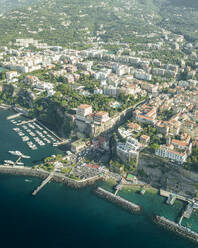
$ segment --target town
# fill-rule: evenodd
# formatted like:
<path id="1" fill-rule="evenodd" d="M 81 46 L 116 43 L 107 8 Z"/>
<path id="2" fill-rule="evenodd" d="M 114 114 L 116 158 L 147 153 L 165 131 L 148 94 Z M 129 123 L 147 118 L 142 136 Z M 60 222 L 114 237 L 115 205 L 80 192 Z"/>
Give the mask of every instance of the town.
<path id="1" fill-rule="evenodd" d="M 198 142 L 198 111 L 197 96 L 198 74 L 196 69 L 196 47 L 186 41 L 182 35 L 174 35 L 164 31 L 164 35 L 160 45 L 160 49 L 168 45 L 170 50 L 182 50 L 184 55 L 174 64 L 164 63 L 158 58 L 149 58 L 148 54 L 153 52 L 153 44 L 146 47 L 142 51 L 135 52 L 128 48 L 121 48 L 116 54 L 112 54 L 108 50 L 92 48 L 85 50 L 66 49 L 60 46 L 50 46 L 33 39 L 18 39 L 9 47 L 1 47 L 0 57 L 1 73 L 1 103 L 6 103 L 22 109 L 31 118 L 37 118 L 43 123 L 57 126 L 57 132 L 64 138 L 69 138 L 71 150 L 66 152 L 66 158 L 67 162 L 63 169 L 69 174 L 72 172 L 77 177 L 84 177 L 80 165 L 86 165 L 93 173 L 100 174 L 100 170 L 109 170 L 125 177 L 132 174 L 137 175 L 138 162 L 142 154 L 150 154 L 153 159 L 162 159 L 164 165 L 168 164 L 174 167 L 182 167 L 189 170 L 196 170 Z M 52 117 L 49 108 L 56 105 L 60 113 Z M 190 65 L 188 53 L 194 58 Z M 77 163 L 77 167 L 71 169 L 71 164 Z M 41 111 L 47 112 L 42 120 Z"/>

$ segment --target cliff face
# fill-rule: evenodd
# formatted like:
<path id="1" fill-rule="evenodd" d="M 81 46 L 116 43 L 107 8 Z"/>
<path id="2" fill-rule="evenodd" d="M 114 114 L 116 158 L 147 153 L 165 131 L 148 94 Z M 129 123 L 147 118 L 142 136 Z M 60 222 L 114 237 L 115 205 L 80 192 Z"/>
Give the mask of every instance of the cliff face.
<path id="1" fill-rule="evenodd" d="M 104 123 L 103 123 L 100 125 L 93 123 L 89 123 L 79 120 L 75 120 L 76 127 L 76 131 L 79 135 L 77 136 L 82 137 L 86 137 L 90 135 L 94 137 L 96 137 L 100 135 L 100 134 L 107 135 L 109 134 L 111 136 L 114 129 L 114 128 L 119 126 L 124 123 L 129 119 L 132 117 L 133 111 L 133 107 L 131 107 L 119 113 L 109 120 Z"/>
<path id="2" fill-rule="evenodd" d="M 138 177 L 144 180 L 149 183 L 153 186 L 160 188 L 162 187 L 163 188 L 167 190 L 179 193 L 183 192 L 188 195 L 194 196 L 196 194 L 198 185 L 198 173 L 193 172 L 185 170 L 180 166 L 178 167 L 164 163 L 164 161 L 159 158 L 148 156 L 150 155 L 141 154 L 140 156 L 137 174 L 138 174 Z"/>
<path id="3" fill-rule="evenodd" d="M 37 118 L 42 122 L 48 127 L 56 132 L 59 136 L 64 138 L 69 137 L 74 125 L 72 119 L 72 117 L 66 113 L 65 112 L 64 110 L 59 104 L 50 102 L 49 104 L 43 105 L 43 109 L 40 111 L 35 111 L 36 113 Z"/>

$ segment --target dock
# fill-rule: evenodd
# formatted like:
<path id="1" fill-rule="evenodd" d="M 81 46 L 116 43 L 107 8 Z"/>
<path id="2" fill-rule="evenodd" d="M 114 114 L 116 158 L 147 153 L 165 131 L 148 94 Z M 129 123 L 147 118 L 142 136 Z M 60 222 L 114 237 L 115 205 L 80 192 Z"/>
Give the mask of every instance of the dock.
<path id="1" fill-rule="evenodd" d="M 36 196 L 41 189 L 53 178 L 54 174 L 54 172 L 51 172 L 53 173 L 49 173 L 51 174 L 42 182 L 40 186 L 39 186 L 33 191 L 32 195 L 35 196 Z"/>
<path id="2" fill-rule="evenodd" d="M 194 203 L 189 203 L 186 208 L 184 212 L 183 211 L 183 216 L 188 219 L 190 218 L 193 211 L 193 207 L 194 209 L 193 204 Z"/>
<path id="3" fill-rule="evenodd" d="M 11 108 L 11 106 L 4 104 L 0 104 L 0 109 L 2 109 L 7 110 Z"/>
<path id="4" fill-rule="evenodd" d="M 24 125 L 30 123 L 35 122 L 36 119 L 30 119 L 32 120 L 24 121 L 23 121 L 17 125 Z"/>
<path id="5" fill-rule="evenodd" d="M 63 140 L 59 142 L 53 143 L 53 146 L 59 146 L 68 144 L 71 140 L 69 139 L 65 140 Z"/>
<path id="6" fill-rule="evenodd" d="M 57 141 L 58 139 L 61 143 L 63 141 L 62 138 L 61 138 L 51 130 L 48 128 L 42 123 L 36 119 L 35 123 L 36 122 L 37 123 L 45 129 L 55 137 L 57 138 Z"/>
<path id="7" fill-rule="evenodd" d="M 18 113 L 7 117 L 6 119 L 9 120 L 14 119 L 22 115 L 22 113 Z"/>
<path id="8" fill-rule="evenodd" d="M 118 193 L 122 188 L 122 178 L 115 187 L 115 191 L 114 195 L 116 196 Z"/>
<path id="9" fill-rule="evenodd" d="M 174 203 L 177 198 L 178 199 L 186 202 L 190 202 L 190 199 L 182 195 L 177 194 L 166 191 L 162 189 L 160 189 L 160 195 L 165 197 L 169 198 L 169 202 L 167 199 L 167 204 L 168 202 L 172 205 L 171 203 L 175 204 Z"/>
<path id="10" fill-rule="evenodd" d="M 168 205 L 172 205 L 176 202 L 175 201 L 177 198 L 175 194 L 170 194 L 166 202 Z"/>

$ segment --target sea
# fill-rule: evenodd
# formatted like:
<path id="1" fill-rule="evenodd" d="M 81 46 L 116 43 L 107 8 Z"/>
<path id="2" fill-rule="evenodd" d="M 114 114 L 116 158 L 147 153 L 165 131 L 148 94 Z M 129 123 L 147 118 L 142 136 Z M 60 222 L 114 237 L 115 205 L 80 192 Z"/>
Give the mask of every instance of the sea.
<path id="1" fill-rule="evenodd" d="M 143 210 L 142 214 L 131 214 L 117 206 L 111 203 L 97 197 L 93 192 L 92 186 L 78 190 L 71 189 L 60 183 L 50 182 L 40 191 L 36 197 L 31 196 L 32 191 L 41 183 L 41 179 L 30 177 L 7 175 L 0 175 L 0 247 L 11 248 L 11 247 L 22 248 L 51 248 L 82 247 L 91 248 L 96 247 L 119 248 L 123 247 L 146 248 L 193 248 L 198 247 L 198 245 L 160 227 L 152 222 L 152 215 L 157 214 L 162 215 L 172 220 L 178 220 L 185 203 L 178 201 L 172 206 L 168 206 L 165 202 L 166 199 L 158 195 L 146 192 L 144 196 L 130 190 L 124 190 L 120 192 L 121 196 L 136 203 L 141 205 Z M 47 156 L 64 152 L 49 144 L 34 151 L 30 150 L 20 137 L 13 129 L 15 127 L 6 117 L 14 113 L 9 111 L 0 110 L 0 161 L 8 160 L 15 160 L 14 156 L 8 153 L 9 150 L 20 150 L 26 155 L 30 155 L 31 158 L 23 161 L 27 166 L 31 166 L 36 163 L 43 160 Z M 191 219 L 187 221 L 185 219 L 184 224 L 198 231 L 198 218 L 194 214 Z M 107 184 L 100 185 L 107 189 L 111 190 L 111 186 Z M 24 118 L 18 117 L 17 121 Z"/>

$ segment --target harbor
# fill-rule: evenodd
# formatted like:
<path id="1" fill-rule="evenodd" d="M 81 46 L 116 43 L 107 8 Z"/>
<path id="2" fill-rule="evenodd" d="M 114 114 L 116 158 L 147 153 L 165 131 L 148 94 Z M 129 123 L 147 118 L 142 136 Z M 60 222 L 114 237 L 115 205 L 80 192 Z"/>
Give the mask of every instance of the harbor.
<path id="1" fill-rule="evenodd" d="M 10 146 L 8 150 L 6 142 L 5 143 L 5 149 L 3 146 L 3 150 L 6 155 L 6 160 L 8 160 L 19 163 L 24 163 L 22 164 L 14 164 L 4 165 L 0 166 L 0 174 L 7 174 L 20 175 L 26 176 L 26 181 L 28 176 L 39 177 L 43 179 L 36 187 L 31 188 L 30 196 L 40 196 L 40 190 L 42 195 L 49 187 L 48 182 L 52 181 L 62 183 L 70 187 L 79 188 L 87 186 L 96 182 L 101 179 L 99 176 L 94 177 L 87 180 L 82 180 L 78 181 L 68 178 L 64 176 L 59 173 L 55 172 L 52 178 L 48 176 L 51 174 L 46 171 L 39 169 L 32 169 L 31 167 L 23 166 L 27 162 L 31 159 L 33 160 L 36 155 L 36 153 L 46 147 L 49 149 L 48 147 L 53 148 L 53 141 L 49 144 L 44 141 L 42 142 L 47 143 L 43 146 L 35 142 L 33 138 L 37 137 L 43 140 L 44 138 L 40 135 L 46 136 L 46 132 L 45 134 L 44 131 L 49 132 L 44 127 L 40 125 L 34 120 L 32 120 L 27 123 L 24 122 L 28 120 L 25 120 L 20 116 L 15 119 L 6 120 L 10 127 L 12 131 L 10 137 L 14 136 L 13 141 L 18 140 L 18 142 L 17 150 L 24 152 L 21 154 L 32 157 L 27 159 L 22 158 L 22 161 L 16 161 L 20 158 L 19 153 L 17 156 L 7 152 L 11 151 L 17 152 L 16 151 L 16 146 Z M 145 208 L 145 202 L 149 202 L 153 207 L 158 205 L 171 214 L 165 217 L 178 224 L 178 215 L 181 211 L 181 209 L 185 210 L 184 205 L 178 205 L 178 199 L 183 201 L 182 198 L 176 197 L 173 195 L 174 201 L 171 197 L 171 205 L 164 203 L 170 195 L 158 196 L 153 196 L 149 194 L 147 188 L 141 187 L 142 194 L 132 193 L 123 190 L 124 186 L 122 181 L 119 181 L 114 189 L 113 193 L 109 192 L 104 193 L 104 191 L 98 190 L 104 195 L 100 197 L 108 200 L 123 208 L 132 213 L 136 213 L 140 212 L 139 208 L 143 209 L 142 215 L 144 214 Z M 24 136 L 24 139 L 26 135 L 37 145 L 38 149 L 34 150 L 28 146 L 26 141 L 20 143 L 20 142 Z M 193 211 L 187 223 L 191 223 L 192 218 L 194 220 Z M 182 225 L 186 225 L 186 217 L 182 218 Z M 28 129 L 37 136 L 31 136 L 30 132 L 26 131 Z M 26 134 L 20 137 L 19 132 Z M 13 128 L 18 128 L 21 130 L 13 130 Z M 42 157 L 46 157 L 46 153 L 44 153 Z M 153 199 L 157 198 L 156 203 L 153 200 Z M 187 208 L 186 216 L 189 212 Z M 57 139 L 56 142 L 62 142 Z M 149 213 L 152 213 L 149 208 Z M 138 201 L 135 200 L 138 198 Z M 158 201 L 161 199 L 161 202 Z M 22 127 L 24 126 L 28 128 Z M 54 139 L 56 138 L 52 136 Z"/>
<path id="2" fill-rule="evenodd" d="M 8 110 L 0 109 L 1 118 L 1 130 L 2 132 L 1 136 L 1 140 L 4 145 L 1 148 L 0 155 L 1 157 L 0 164 L 7 164 L 12 165 L 14 164 L 20 166 L 25 164 L 27 166 L 32 166 L 39 163 L 47 157 L 56 154 L 62 154 L 62 151 L 57 147 L 53 146 L 53 144 L 61 140 L 53 135 L 53 132 L 49 132 L 45 127 L 40 125 L 35 119 L 28 119 L 22 115 L 18 117 L 9 119 L 7 118 L 16 114 L 13 110 Z M 17 151 L 15 150 L 21 151 L 30 158 L 26 159 L 22 158 L 15 164 L 17 159 L 16 155 L 9 153 L 9 151 Z"/>

